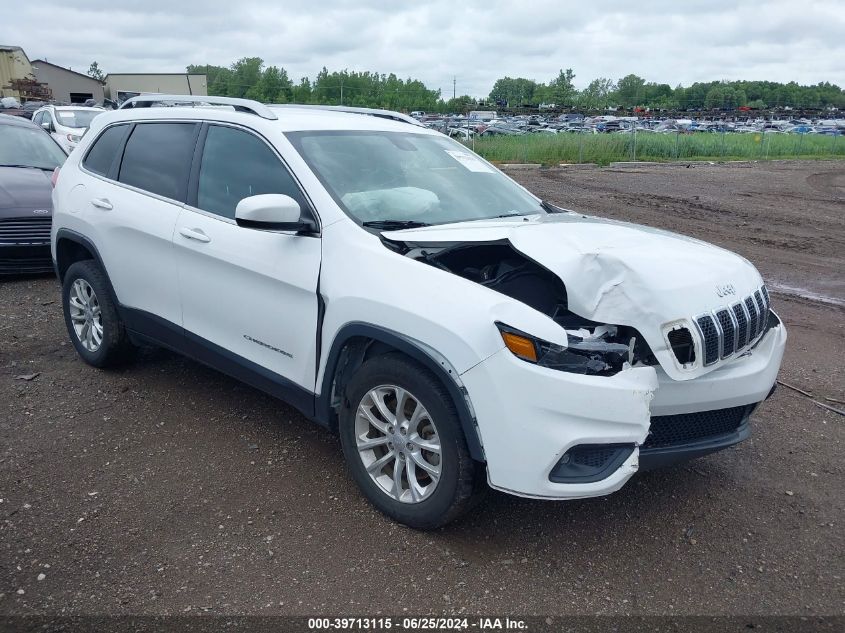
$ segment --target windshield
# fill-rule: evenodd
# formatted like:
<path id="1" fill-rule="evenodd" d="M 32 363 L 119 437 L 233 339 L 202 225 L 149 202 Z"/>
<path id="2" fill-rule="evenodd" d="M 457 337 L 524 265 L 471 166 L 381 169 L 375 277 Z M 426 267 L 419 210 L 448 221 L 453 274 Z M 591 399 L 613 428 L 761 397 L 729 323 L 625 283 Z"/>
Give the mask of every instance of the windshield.
<path id="1" fill-rule="evenodd" d="M 462 145 L 443 136 L 400 132 L 356 131 L 289 132 L 288 137 L 341 208 L 360 224 L 393 221 L 407 223 L 440 224 L 513 215 L 545 213 L 537 200 Z"/>
<path id="2" fill-rule="evenodd" d="M 15 166 L 32 167 L 51 170 L 62 165 L 67 157 L 64 151 L 53 141 L 51 137 L 40 129 L 34 127 L 0 124 L 0 166 Z"/>
<path id="3" fill-rule="evenodd" d="M 57 123 L 65 127 L 76 128 L 86 128 L 90 127 L 91 122 L 97 115 L 102 114 L 102 110 L 61 110 L 57 109 L 55 112 Z"/>

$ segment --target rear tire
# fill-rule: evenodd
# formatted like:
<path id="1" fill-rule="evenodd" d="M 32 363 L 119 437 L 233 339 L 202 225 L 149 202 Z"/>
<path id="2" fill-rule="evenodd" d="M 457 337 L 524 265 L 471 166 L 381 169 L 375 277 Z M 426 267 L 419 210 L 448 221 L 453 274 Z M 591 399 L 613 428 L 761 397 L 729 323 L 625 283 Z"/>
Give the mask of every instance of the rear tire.
<path id="1" fill-rule="evenodd" d="M 88 364 L 100 368 L 113 367 L 124 363 L 133 358 L 137 348 L 132 345 L 124 325 L 111 298 L 109 282 L 104 272 L 98 264 L 92 260 L 84 260 L 72 264 L 65 274 L 62 289 L 62 302 L 64 319 L 71 341 L 80 357 Z"/>
<path id="2" fill-rule="evenodd" d="M 352 477 L 369 501 L 388 517 L 416 529 L 436 529 L 455 519 L 470 506 L 477 480 L 477 465 L 470 456 L 455 405 L 447 389 L 429 370 L 398 352 L 367 360 L 352 377 L 345 391 L 344 404 L 340 413 L 340 440 Z"/>

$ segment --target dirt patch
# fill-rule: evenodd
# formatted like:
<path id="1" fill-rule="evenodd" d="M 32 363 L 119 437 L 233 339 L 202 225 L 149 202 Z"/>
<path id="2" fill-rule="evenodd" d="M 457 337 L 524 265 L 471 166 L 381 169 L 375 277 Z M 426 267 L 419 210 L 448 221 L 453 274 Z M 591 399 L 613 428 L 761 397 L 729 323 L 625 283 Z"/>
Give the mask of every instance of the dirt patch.
<path id="1" fill-rule="evenodd" d="M 538 195 L 563 206 L 580 212 L 650 225 L 691 235 L 740 253 L 756 264 L 766 279 L 845 301 L 845 162 L 791 161 L 717 165 L 692 163 L 687 167 L 644 166 L 628 169 L 606 169 L 574 172 L 563 169 L 549 169 L 538 172 L 515 172 L 511 175 Z"/>

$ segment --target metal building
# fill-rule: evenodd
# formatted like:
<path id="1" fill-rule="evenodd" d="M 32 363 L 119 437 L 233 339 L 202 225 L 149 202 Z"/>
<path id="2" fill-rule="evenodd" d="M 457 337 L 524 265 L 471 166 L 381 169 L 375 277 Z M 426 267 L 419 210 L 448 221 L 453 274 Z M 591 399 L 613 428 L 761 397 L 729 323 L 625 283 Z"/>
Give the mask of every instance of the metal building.
<path id="1" fill-rule="evenodd" d="M 56 101 L 77 104 L 82 104 L 89 99 L 93 99 L 98 103 L 102 103 L 104 96 L 104 86 L 102 82 L 87 75 L 53 64 L 44 60 L 33 60 L 31 64 L 36 81 L 46 84 L 52 92 L 52 98 Z"/>
<path id="2" fill-rule="evenodd" d="M 0 97 L 13 97 L 22 102 L 27 97 L 23 83 L 33 81 L 31 64 L 24 50 L 20 46 L 0 45 Z"/>
<path id="3" fill-rule="evenodd" d="M 145 93 L 185 94 L 207 96 L 207 78 L 205 74 L 171 73 L 156 74 L 138 73 L 109 73 L 105 79 L 105 87 L 106 97 L 118 102 L 122 102 L 130 97 Z"/>

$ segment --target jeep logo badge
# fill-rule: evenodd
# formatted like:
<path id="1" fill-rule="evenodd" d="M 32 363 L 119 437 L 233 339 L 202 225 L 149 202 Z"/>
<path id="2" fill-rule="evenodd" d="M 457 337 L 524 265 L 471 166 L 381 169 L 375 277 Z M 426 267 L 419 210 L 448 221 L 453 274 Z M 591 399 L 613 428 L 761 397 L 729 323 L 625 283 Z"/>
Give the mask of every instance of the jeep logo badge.
<path id="1" fill-rule="evenodd" d="M 722 297 L 729 295 L 736 295 L 736 290 L 732 284 L 726 284 L 722 285 L 716 285 L 716 292 L 717 296 Z"/>

